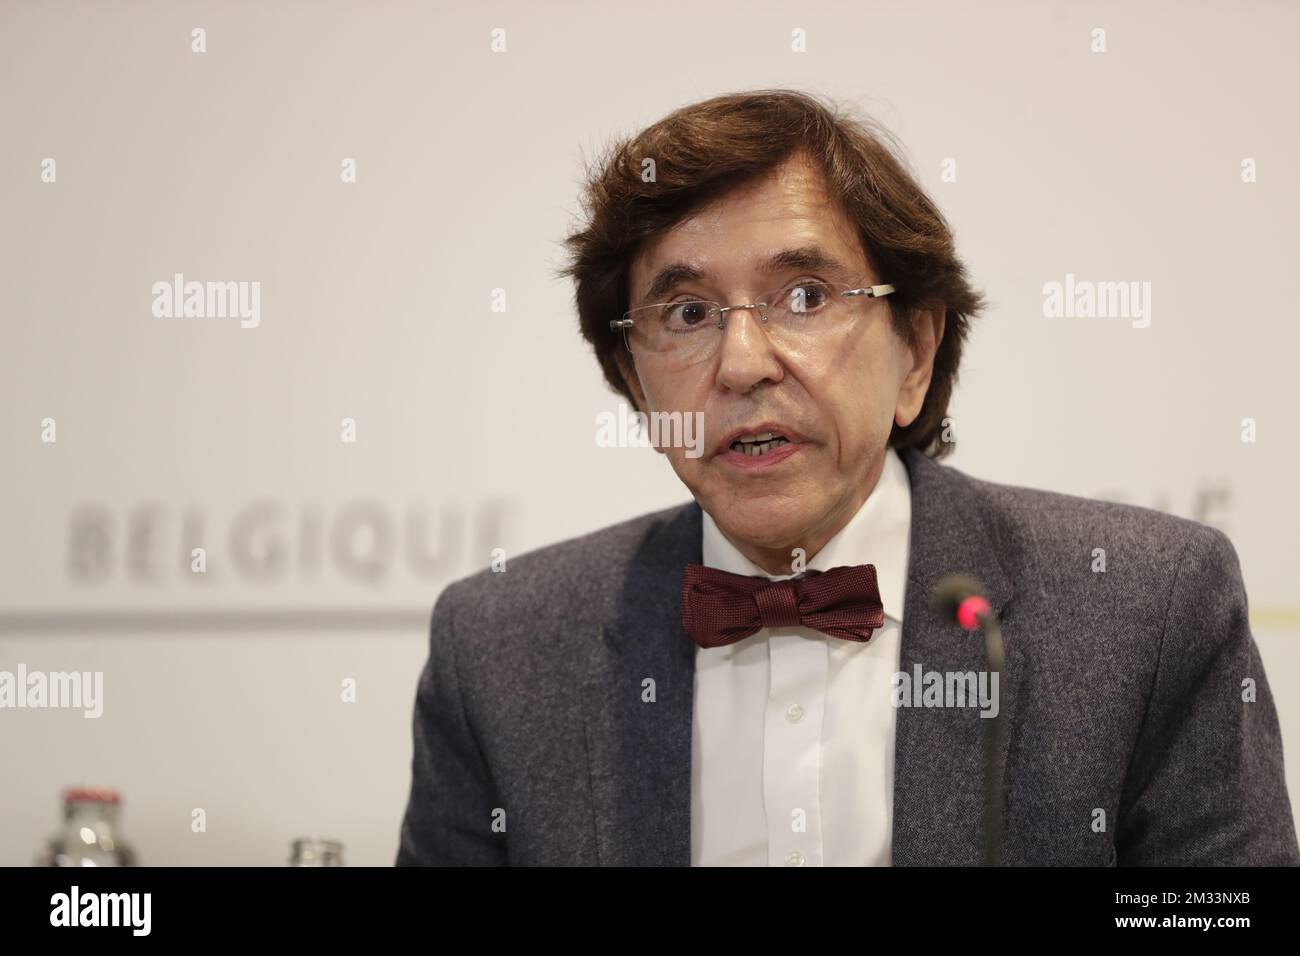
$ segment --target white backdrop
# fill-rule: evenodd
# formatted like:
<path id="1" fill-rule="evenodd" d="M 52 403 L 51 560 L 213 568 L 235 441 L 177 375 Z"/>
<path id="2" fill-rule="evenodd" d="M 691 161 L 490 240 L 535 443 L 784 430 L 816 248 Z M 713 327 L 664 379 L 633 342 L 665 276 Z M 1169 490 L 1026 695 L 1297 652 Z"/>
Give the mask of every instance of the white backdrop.
<path id="1" fill-rule="evenodd" d="M 1297 212 L 1294 40 L 1300 21 L 1294 4 L 713 3 L 0 4 L 0 375 L 6 399 L 0 412 L 0 669 L 103 671 L 104 715 L 95 721 L 69 710 L 0 710 L 0 864 L 27 864 L 57 823 L 59 789 L 83 782 L 122 790 L 125 832 L 147 864 L 283 864 L 292 837 L 318 833 L 343 840 L 350 864 L 391 863 L 408 786 L 411 708 L 429 610 L 443 584 L 486 565 L 495 546 L 510 555 L 687 499 L 671 470 L 649 450 L 597 448 L 595 417 L 618 406 L 578 336 L 559 243 L 575 222 L 583 165 L 607 143 L 690 101 L 745 88 L 788 85 L 850 102 L 890 127 L 957 232 L 959 246 L 993 306 L 975 326 L 954 408 L 960 442 L 952 464 L 982 477 L 1164 508 L 1223 527 L 1241 554 L 1255 630 L 1283 722 L 1291 795 L 1300 794 L 1300 681 L 1294 359 L 1300 344 L 1292 307 Z M 1119 318 L 1044 318 L 1043 285 L 1066 278 L 1152 283 L 1150 327 Z M 179 273 L 188 279 L 260 283 L 260 322 L 154 316 L 152 286 Z M 207 548 L 208 573 L 190 573 L 191 548 Z M 342 419 L 356 421 L 356 442 L 341 441 Z M 207 832 L 191 832 L 194 809 L 206 811 Z M 1255 420 L 1257 441 L 1242 441 L 1244 418 Z"/>

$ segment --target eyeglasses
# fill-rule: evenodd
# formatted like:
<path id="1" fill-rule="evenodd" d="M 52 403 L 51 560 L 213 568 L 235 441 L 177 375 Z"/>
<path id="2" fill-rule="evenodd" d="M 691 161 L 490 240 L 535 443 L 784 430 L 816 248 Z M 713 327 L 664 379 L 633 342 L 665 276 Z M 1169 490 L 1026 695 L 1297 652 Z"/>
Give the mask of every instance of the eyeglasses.
<path id="1" fill-rule="evenodd" d="M 760 297 L 758 302 L 731 306 L 707 300 L 685 299 L 639 307 L 626 312 L 621 320 L 610 320 L 610 328 L 622 332 L 626 346 L 633 355 L 660 360 L 673 367 L 682 367 L 712 358 L 721 343 L 728 313 L 735 310 L 751 310 L 757 314 L 771 342 L 779 347 L 796 349 L 807 348 L 812 341 L 836 331 L 855 318 L 855 297 L 874 299 L 894 293 L 896 288 L 889 284 L 855 287 L 847 284 L 801 279 Z"/>

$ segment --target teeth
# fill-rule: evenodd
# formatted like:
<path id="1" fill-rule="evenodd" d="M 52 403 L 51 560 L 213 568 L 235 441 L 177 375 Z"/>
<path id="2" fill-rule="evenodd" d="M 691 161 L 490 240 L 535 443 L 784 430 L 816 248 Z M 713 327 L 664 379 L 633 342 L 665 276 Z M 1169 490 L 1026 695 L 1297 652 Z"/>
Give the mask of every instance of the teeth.
<path id="1" fill-rule="evenodd" d="M 751 457 L 758 457 L 776 448 L 789 443 L 787 439 L 778 436 L 773 438 L 770 433 L 764 433 L 767 440 L 750 440 L 742 439 L 738 440 L 731 446 L 733 450 L 741 452 Z"/>

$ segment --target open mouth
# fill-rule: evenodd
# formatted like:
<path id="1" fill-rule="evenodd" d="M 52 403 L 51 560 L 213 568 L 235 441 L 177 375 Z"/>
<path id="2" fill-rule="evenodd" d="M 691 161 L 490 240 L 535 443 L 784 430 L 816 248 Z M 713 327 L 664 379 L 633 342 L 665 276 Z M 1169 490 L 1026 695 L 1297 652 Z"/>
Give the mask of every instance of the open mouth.
<path id="1" fill-rule="evenodd" d="M 789 439 L 779 433 L 765 432 L 760 434 L 740 437 L 730 445 L 730 450 L 754 457 L 759 457 L 782 446 L 790 443 Z"/>

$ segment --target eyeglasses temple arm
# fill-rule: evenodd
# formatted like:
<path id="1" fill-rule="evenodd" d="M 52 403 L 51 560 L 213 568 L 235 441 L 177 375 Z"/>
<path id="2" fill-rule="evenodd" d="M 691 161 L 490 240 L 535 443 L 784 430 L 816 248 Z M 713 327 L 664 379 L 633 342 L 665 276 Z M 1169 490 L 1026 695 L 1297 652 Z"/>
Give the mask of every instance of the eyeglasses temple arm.
<path id="1" fill-rule="evenodd" d="M 895 286 L 888 284 L 881 284 L 858 289 L 848 290 L 842 294 L 846 296 L 865 296 L 874 298 L 886 296 L 896 291 Z"/>

